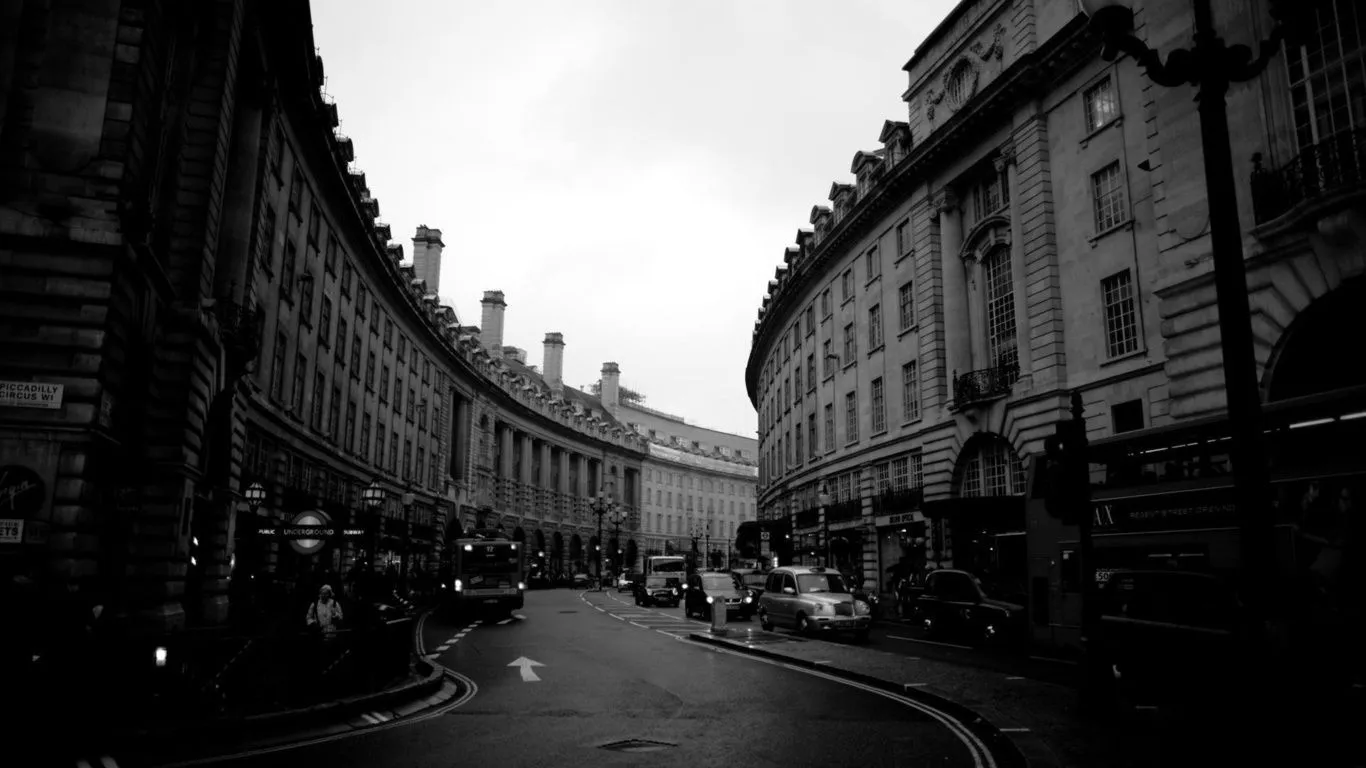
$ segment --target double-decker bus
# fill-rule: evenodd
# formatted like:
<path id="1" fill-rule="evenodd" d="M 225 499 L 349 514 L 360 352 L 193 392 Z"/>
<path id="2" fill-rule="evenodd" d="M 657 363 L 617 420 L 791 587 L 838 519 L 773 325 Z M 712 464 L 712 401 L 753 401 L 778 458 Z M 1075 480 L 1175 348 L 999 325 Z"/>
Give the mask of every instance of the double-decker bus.
<path id="1" fill-rule="evenodd" d="M 484 611 L 506 614 L 523 607 L 526 587 L 525 553 L 523 544 L 506 538 L 476 537 L 455 540 L 452 554 L 451 591 L 453 606 L 458 611 Z"/>

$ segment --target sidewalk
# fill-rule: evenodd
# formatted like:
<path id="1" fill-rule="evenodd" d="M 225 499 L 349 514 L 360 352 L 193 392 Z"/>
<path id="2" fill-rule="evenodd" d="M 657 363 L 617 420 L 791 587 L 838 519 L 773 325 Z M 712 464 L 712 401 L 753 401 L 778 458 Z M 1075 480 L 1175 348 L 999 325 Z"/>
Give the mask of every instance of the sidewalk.
<path id="1" fill-rule="evenodd" d="M 940 661 L 900 655 L 879 649 L 799 638 L 794 635 L 731 626 L 720 635 L 711 631 L 690 634 L 692 640 L 809 668 L 899 693 L 957 716 L 991 746 L 1001 767 L 1053 768 L 1092 765 L 1117 768 L 1133 768 L 1176 764 L 1171 757 L 1159 755 L 1162 739 L 1152 739 L 1163 728 L 1146 715 L 1119 723 L 1101 724 L 1086 722 L 1078 710 L 1078 694 L 1072 688 Z"/>

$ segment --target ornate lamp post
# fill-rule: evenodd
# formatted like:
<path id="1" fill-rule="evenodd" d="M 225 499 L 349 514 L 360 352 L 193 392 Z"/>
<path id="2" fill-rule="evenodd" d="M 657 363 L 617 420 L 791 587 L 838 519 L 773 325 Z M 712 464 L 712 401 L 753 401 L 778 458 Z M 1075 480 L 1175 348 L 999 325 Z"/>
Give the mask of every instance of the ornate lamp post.
<path id="1" fill-rule="evenodd" d="M 616 511 L 618 507 L 616 501 L 605 494 L 600 490 L 599 494 L 589 505 L 590 509 L 597 517 L 597 567 L 598 589 L 601 590 L 601 581 L 603 561 L 602 533 L 604 516 L 612 512 L 614 520 L 616 519 Z"/>
<path id="2" fill-rule="evenodd" d="M 822 541 L 825 551 L 825 566 L 829 568 L 832 564 L 832 553 L 830 541 L 828 514 L 827 508 L 831 503 L 831 498 L 826 485 L 823 481 L 819 487 L 818 496 L 818 503 L 820 507 L 820 514 L 822 522 Z"/>
<path id="3" fill-rule="evenodd" d="M 253 482 L 246 490 L 243 495 L 253 516 L 257 514 L 260 507 L 264 502 L 267 494 L 263 486 L 258 482 Z"/>
<path id="4" fill-rule="evenodd" d="M 361 492 L 362 503 L 376 516 L 376 524 L 375 533 L 372 538 L 370 549 L 370 567 L 373 568 L 378 555 L 378 545 L 379 529 L 381 525 L 379 518 L 381 508 L 385 502 L 386 494 L 383 488 L 375 480 Z"/>
<path id="5" fill-rule="evenodd" d="M 1190 85 L 1196 88 L 1209 212 L 1210 235 L 1231 439 L 1229 449 L 1233 465 L 1235 502 L 1240 515 L 1241 566 L 1256 621 L 1252 633 L 1259 636 L 1272 614 L 1271 581 L 1275 574 L 1274 513 L 1268 501 L 1260 396 L 1226 106 L 1226 95 L 1231 84 L 1245 82 L 1258 76 L 1278 51 L 1292 19 L 1289 3 L 1272 1 L 1272 14 L 1278 22 L 1254 59 L 1251 48 L 1241 44 L 1229 46 L 1215 34 L 1210 0 L 1194 0 L 1194 47 L 1172 51 L 1165 60 L 1134 35 L 1132 1 L 1080 0 L 1081 8 L 1105 40 L 1101 58 L 1112 62 L 1121 52 L 1133 57 L 1155 84 L 1170 87 Z M 1312 20 L 1312 9 L 1299 9 L 1299 13 Z"/>

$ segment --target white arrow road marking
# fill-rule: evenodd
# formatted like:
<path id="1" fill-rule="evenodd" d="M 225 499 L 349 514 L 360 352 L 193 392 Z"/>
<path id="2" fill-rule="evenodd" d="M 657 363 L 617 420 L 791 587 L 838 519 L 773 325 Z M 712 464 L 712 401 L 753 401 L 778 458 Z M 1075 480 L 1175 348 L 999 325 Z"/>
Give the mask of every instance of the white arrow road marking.
<path id="1" fill-rule="evenodd" d="M 511 622 L 513 619 L 509 618 L 496 622 L 500 625 L 505 625 Z"/>
<path id="2" fill-rule="evenodd" d="M 525 657 L 520 657 L 507 665 L 510 667 L 520 667 L 521 677 L 524 682 L 528 682 L 539 681 L 540 679 L 534 672 L 532 667 L 543 667 L 545 665 Z"/>

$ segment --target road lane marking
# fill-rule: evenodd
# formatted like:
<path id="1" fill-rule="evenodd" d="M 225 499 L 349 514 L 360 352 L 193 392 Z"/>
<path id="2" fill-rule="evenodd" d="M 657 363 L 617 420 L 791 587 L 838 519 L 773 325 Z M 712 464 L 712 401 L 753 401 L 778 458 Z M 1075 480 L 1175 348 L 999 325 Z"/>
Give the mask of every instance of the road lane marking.
<path id="1" fill-rule="evenodd" d="M 996 729 L 1002 732 L 1013 732 L 1017 733 L 1022 732 L 1030 732 L 1030 729 L 1026 727 L 1001 727 Z"/>
<path id="2" fill-rule="evenodd" d="M 732 655 L 818 677 L 889 699 L 921 712 L 934 719 L 950 731 L 966 746 L 976 768 L 997 768 L 995 757 L 982 740 L 964 723 L 953 716 L 925 703 L 886 690 L 811 668 L 798 666 L 791 663 L 767 658 L 720 646 L 702 643 L 688 639 L 682 641 L 717 652 Z"/>
<path id="3" fill-rule="evenodd" d="M 921 682 L 919 683 L 904 683 L 902 688 L 907 688 L 924 687 L 929 684 Z"/>
<path id="4" fill-rule="evenodd" d="M 827 660 L 816 660 L 811 663 L 822 665 L 831 664 L 834 662 Z"/>
<path id="5" fill-rule="evenodd" d="M 513 618 L 517 620 L 524 620 L 527 618 L 523 615 L 519 614 L 513 614 Z"/>
<path id="6" fill-rule="evenodd" d="M 890 639 L 906 641 L 966 650 L 972 650 L 972 646 L 958 644 L 948 643 L 894 635 L 889 635 L 885 636 Z"/>
<path id="7" fill-rule="evenodd" d="M 1045 661 L 1054 663 L 1070 665 L 1077 665 L 1080 663 L 1074 660 L 1046 657 L 1044 656 L 1029 656 L 1031 660 Z"/>
<path id="8" fill-rule="evenodd" d="M 496 622 L 500 625 L 505 625 L 511 622 L 513 620 L 510 618 L 509 618 Z"/>
<path id="9" fill-rule="evenodd" d="M 1005 679 L 1009 681 L 1019 680 L 1023 680 L 1027 678 L 1020 676 L 1007 676 Z"/>

